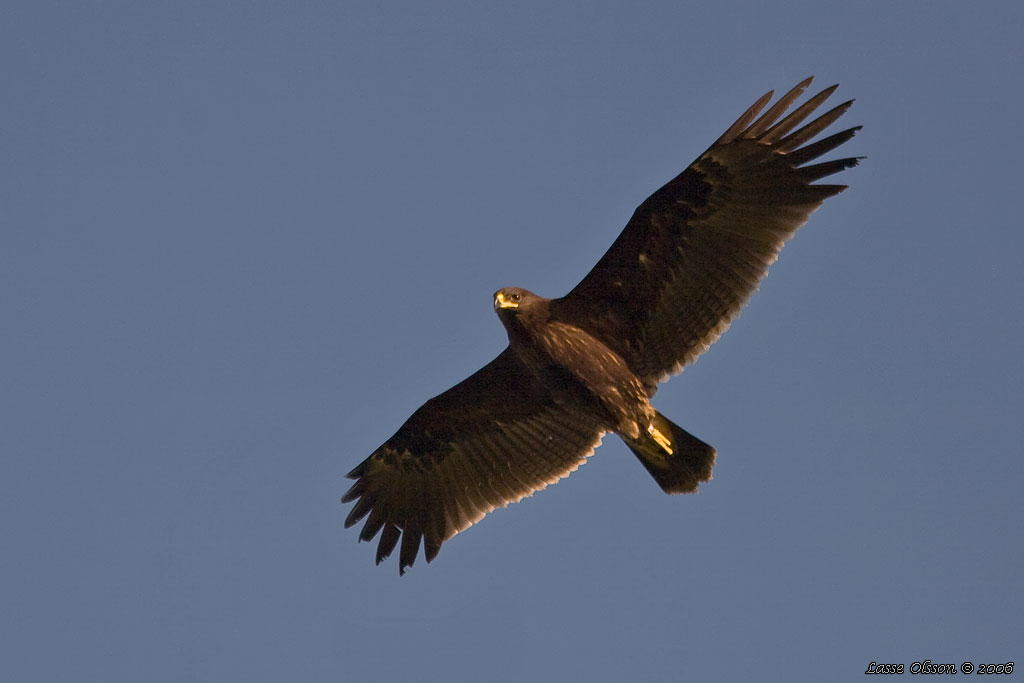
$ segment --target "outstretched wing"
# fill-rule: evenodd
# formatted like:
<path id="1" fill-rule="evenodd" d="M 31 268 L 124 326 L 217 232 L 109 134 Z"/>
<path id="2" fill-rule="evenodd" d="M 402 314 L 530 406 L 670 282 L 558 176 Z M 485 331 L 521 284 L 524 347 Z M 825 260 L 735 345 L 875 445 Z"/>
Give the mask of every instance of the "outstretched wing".
<path id="1" fill-rule="evenodd" d="M 604 432 L 591 417 L 569 405 L 554 403 L 545 389 L 534 381 L 508 348 L 493 361 L 461 383 L 427 402 L 379 449 L 347 475 L 356 481 L 342 499 L 343 503 L 358 500 L 344 523 L 347 529 L 369 514 L 359 540 L 370 541 L 382 530 L 376 557 L 378 564 L 390 555 L 401 537 L 400 572 L 414 563 L 422 538 L 428 563 L 437 555 L 442 543 L 481 519 L 490 510 L 516 502 L 568 475 L 582 464 L 599 443 Z"/>
<path id="2" fill-rule="evenodd" d="M 851 99 L 798 128 L 838 86 L 829 87 L 782 118 L 811 81 L 808 77 L 757 118 L 774 93 L 763 95 L 697 160 L 638 207 L 627 226 L 596 266 L 567 296 L 552 303 L 557 315 L 587 329 L 619 352 L 650 387 L 680 370 L 707 349 L 726 329 L 755 290 L 784 245 L 826 198 L 845 190 L 847 186 L 810 183 L 859 163 L 857 157 L 805 165 L 849 140 L 860 127 L 851 128 L 805 146 L 851 107 Z"/>

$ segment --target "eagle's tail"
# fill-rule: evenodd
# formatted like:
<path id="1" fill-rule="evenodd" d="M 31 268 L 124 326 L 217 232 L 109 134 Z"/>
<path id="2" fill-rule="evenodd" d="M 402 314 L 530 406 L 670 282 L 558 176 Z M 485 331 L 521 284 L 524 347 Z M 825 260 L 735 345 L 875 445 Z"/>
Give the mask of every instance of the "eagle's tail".
<path id="1" fill-rule="evenodd" d="M 699 483 L 710 479 L 716 453 L 714 448 L 693 436 L 657 412 L 650 425 L 636 441 L 623 437 L 626 443 L 663 490 L 667 493 L 686 493 L 696 491 Z"/>

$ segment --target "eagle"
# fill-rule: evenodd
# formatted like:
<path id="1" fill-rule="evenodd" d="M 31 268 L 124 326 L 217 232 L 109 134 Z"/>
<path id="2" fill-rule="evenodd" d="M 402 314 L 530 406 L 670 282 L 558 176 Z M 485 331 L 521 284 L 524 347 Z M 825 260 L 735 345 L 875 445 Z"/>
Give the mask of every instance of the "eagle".
<path id="1" fill-rule="evenodd" d="M 356 502 L 344 522 L 346 529 L 367 518 L 358 539 L 369 542 L 380 532 L 375 561 L 379 564 L 400 544 L 399 574 L 412 566 L 422 545 L 427 563 L 436 557 L 443 543 L 496 509 L 521 500 L 574 472 L 592 454 L 607 432 L 617 433 L 665 493 L 688 493 L 710 478 L 717 451 L 664 416 L 650 404 L 659 384 L 691 363 L 725 331 L 755 291 L 783 246 L 825 200 L 848 186 L 814 182 L 859 164 L 860 156 L 810 164 L 854 137 L 859 125 L 810 142 L 850 109 L 851 99 L 804 123 L 839 86 L 828 87 L 788 113 L 814 77 L 802 81 L 761 113 L 773 97 L 773 90 L 760 97 L 692 164 L 640 204 L 617 239 L 589 273 L 565 297 L 548 299 L 518 287 L 504 287 L 493 295 L 493 308 L 507 332 L 508 345 L 495 359 L 463 381 L 423 404 L 394 434 L 346 476 L 355 481 L 341 502 Z"/>

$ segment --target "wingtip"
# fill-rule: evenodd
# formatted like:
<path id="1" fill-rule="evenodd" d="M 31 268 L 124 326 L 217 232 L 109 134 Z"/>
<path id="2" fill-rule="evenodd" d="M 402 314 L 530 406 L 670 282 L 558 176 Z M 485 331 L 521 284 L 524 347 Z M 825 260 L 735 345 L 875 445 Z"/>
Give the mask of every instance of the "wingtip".
<path id="1" fill-rule="evenodd" d="M 343 505 L 351 502 L 362 495 L 364 487 L 361 481 L 358 481 L 350 487 L 342 496 L 340 501 Z"/>

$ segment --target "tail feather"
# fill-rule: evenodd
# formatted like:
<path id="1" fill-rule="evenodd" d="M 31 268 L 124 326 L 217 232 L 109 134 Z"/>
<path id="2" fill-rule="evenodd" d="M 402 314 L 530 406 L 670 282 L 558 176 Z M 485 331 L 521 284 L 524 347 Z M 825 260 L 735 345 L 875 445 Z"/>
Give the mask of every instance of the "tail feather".
<path id="1" fill-rule="evenodd" d="M 623 438 L 627 445 L 666 493 L 686 493 L 696 491 L 700 482 L 710 480 L 716 454 L 715 449 L 687 432 L 657 412 L 649 428 L 642 432 L 637 440 Z"/>

